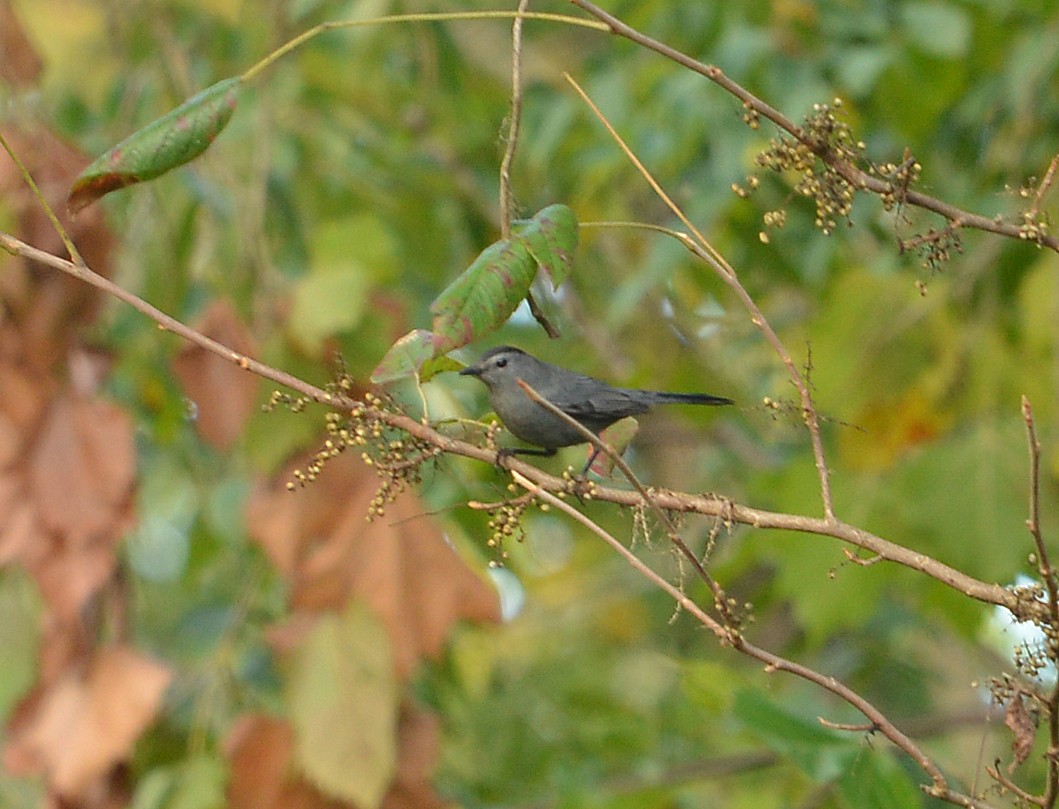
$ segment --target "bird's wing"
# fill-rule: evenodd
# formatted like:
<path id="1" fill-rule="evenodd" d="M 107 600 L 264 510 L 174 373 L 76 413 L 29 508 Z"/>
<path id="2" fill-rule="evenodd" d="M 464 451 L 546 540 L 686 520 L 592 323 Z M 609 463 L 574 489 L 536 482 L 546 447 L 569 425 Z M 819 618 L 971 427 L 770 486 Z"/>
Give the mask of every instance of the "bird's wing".
<path id="1" fill-rule="evenodd" d="M 599 419 L 606 419 L 612 422 L 630 415 L 639 414 L 648 411 L 648 405 L 634 397 L 627 390 L 605 386 L 597 387 L 587 396 L 576 388 L 567 391 L 559 390 L 555 391 L 553 396 L 545 396 L 554 404 L 575 419 L 593 421 Z"/>

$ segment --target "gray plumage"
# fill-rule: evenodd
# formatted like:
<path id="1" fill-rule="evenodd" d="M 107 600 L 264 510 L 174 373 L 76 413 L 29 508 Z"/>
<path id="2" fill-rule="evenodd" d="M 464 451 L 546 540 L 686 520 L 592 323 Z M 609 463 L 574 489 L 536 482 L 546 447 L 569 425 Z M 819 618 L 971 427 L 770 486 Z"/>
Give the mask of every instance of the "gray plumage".
<path id="1" fill-rule="evenodd" d="M 529 453 L 551 455 L 558 448 L 586 442 L 584 436 L 557 416 L 529 398 L 517 383 L 520 378 L 543 397 L 596 434 L 622 418 L 647 412 L 653 405 L 676 403 L 707 405 L 730 405 L 733 400 L 707 394 L 666 392 L 615 387 L 598 379 L 543 362 L 517 348 L 502 346 L 487 351 L 476 363 L 461 370 L 459 374 L 475 376 L 487 386 L 491 405 L 507 429 L 519 439 L 542 448 L 545 452 Z"/>

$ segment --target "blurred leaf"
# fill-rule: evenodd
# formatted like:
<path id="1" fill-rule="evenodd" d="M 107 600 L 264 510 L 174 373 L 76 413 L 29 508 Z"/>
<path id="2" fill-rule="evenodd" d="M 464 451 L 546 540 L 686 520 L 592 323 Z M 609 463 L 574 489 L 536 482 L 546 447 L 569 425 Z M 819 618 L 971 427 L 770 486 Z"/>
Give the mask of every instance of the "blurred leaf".
<path id="1" fill-rule="evenodd" d="M 227 805 L 225 790 L 227 778 L 227 768 L 222 760 L 208 755 L 197 755 L 184 760 L 177 766 L 155 769 L 146 774 L 138 786 L 131 805 L 131 809 L 224 809 Z"/>
<path id="2" fill-rule="evenodd" d="M 98 652 L 85 671 L 67 671 L 56 681 L 50 684 L 28 711 L 21 715 L 19 732 L 9 734 L 4 764 L 16 762 L 30 770 L 46 769 L 59 793 L 71 799 L 82 795 L 116 764 L 129 756 L 137 739 L 154 720 L 162 706 L 163 695 L 171 680 L 171 674 L 165 667 L 126 646 L 112 645 Z"/>
<path id="3" fill-rule="evenodd" d="M 170 170 L 186 163 L 203 153 L 227 124 L 234 112 L 241 83 L 240 77 L 233 77 L 221 81 L 204 90 L 167 114 L 134 133 L 93 162 L 74 181 L 67 201 L 70 212 L 77 212 L 109 192 L 137 183 L 153 179 Z"/>
<path id="4" fill-rule="evenodd" d="M 385 355 L 371 375 L 371 381 L 376 384 L 384 384 L 417 375 L 422 367 L 434 354 L 434 338 L 432 332 L 422 329 L 416 329 L 401 337 Z"/>
<path id="5" fill-rule="evenodd" d="M 318 355 L 322 349 L 324 341 L 335 334 L 353 327 L 359 322 L 367 306 L 368 285 L 366 277 L 351 268 L 328 267 L 314 272 L 300 281 L 294 291 L 293 304 L 288 322 L 291 335 L 307 353 Z"/>
<path id="6" fill-rule="evenodd" d="M 865 745 L 849 769 L 836 780 L 836 787 L 849 809 L 918 809 L 924 805 L 924 794 L 903 769 L 895 762 L 893 754 L 881 744 L 877 746 Z"/>
<path id="7" fill-rule="evenodd" d="M 324 614 L 294 655 L 288 687 L 291 720 L 296 730 L 296 754 L 299 766 L 308 779 L 330 795 L 354 802 L 365 809 L 378 807 L 396 771 L 396 741 L 398 692 L 389 640 L 380 622 L 361 603 L 353 601 L 342 614 Z"/>
<path id="8" fill-rule="evenodd" d="M 188 343 L 184 345 L 173 359 L 173 371 L 190 402 L 194 404 L 196 428 L 205 441 L 219 451 L 227 450 L 239 437 L 254 411 L 261 380 L 224 356 L 198 345 Z M 229 300 L 214 300 L 194 325 L 197 330 L 228 348 L 250 357 L 257 357 L 257 345 L 248 327 Z"/>
<path id="9" fill-rule="evenodd" d="M 746 727 L 758 736 L 777 753 L 793 762 L 808 776 L 817 783 L 831 782 L 845 773 L 859 752 L 857 745 L 851 742 L 849 736 L 823 727 L 818 720 L 803 718 L 757 691 L 745 690 L 738 694 L 735 701 L 734 714 Z"/>
<path id="10" fill-rule="evenodd" d="M 953 3 L 948 2 L 930 1 L 932 2 L 908 2 L 901 5 L 900 10 L 906 34 L 910 40 L 924 52 L 934 56 L 950 58 L 964 58 L 971 41 L 972 28 L 970 18 L 966 10 Z"/>
<path id="11" fill-rule="evenodd" d="M 16 568 L 4 572 L 0 577 L 0 648 L 4 649 L 4 665 L 0 666 L 0 722 L 6 723 L 10 711 L 15 704 L 31 687 L 37 672 L 38 649 L 40 638 L 40 618 L 42 605 L 39 597 L 28 576 Z"/>

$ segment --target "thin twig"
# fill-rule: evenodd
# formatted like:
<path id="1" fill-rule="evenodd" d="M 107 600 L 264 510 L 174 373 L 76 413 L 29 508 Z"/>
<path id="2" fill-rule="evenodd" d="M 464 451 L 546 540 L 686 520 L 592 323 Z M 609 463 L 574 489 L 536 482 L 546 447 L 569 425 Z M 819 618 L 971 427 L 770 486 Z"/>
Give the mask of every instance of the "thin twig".
<path id="1" fill-rule="evenodd" d="M 621 455 L 600 439 L 597 435 L 542 396 L 522 379 L 518 379 L 517 383 L 532 400 L 582 434 L 586 441 L 605 454 L 618 467 L 640 495 L 643 503 L 654 511 L 662 525 L 670 541 L 684 558 L 692 565 L 700 579 L 708 585 L 713 595 L 716 607 L 727 623 L 729 631 L 736 632 L 738 622 L 730 610 L 727 598 L 722 588 L 705 568 L 702 562 L 681 537 L 669 514 L 658 504 L 653 495 L 638 478 Z"/>
<path id="2" fill-rule="evenodd" d="M 524 15 L 528 9 L 529 0 L 519 0 L 518 6 L 512 28 L 511 87 L 509 121 L 505 150 L 500 164 L 499 179 L 499 193 L 501 237 L 506 240 L 511 237 L 511 225 L 514 209 L 511 187 L 511 168 L 516 151 L 519 138 L 523 96 L 521 67 L 522 63 L 522 35 Z"/>
<path id="3" fill-rule="evenodd" d="M 1059 627 L 1059 584 L 1055 570 L 1051 564 L 1041 530 L 1039 501 L 1040 495 L 1040 443 L 1037 436 L 1032 406 L 1027 396 L 1023 395 L 1021 399 L 1021 411 L 1026 427 L 1030 466 L 1029 505 L 1029 517 L 1026 524 L 1035 544 L 1039 573 L 1047 591 L 1047 604 L 1053 628 Z M 1049 747 L 1045 754 L 1048 774 L 1042 802 L 1043 806 L 1052 807 L 1059 792 L 1059 677 L 1046 700 L 1048 708 Z M 1049 642 L 1049 655 L 1055 663 L 1055 642 Z"/>
<path id="4" fill-rule="evenodd" d="M 1041 181 L 1035 194 L 1033 203 L 1028 213 L 1031 218 L 1036 218 L 1045 197 L 1050 190 L 1053 184 L 1059 168 L 1059 153 L 1051 161 L 1045 175 Z"/>
<path id="5" fill-rule="evenodd" d="M 512 27 L 512 57 L 511 72 L 512 82 L 508 131 L 505 150 L 500 164 L 499 181 L 499 198 L 501 235 L 504 240 L 510 239 L 515 206 L 511 185 L 511 169 L 518 145 L 523 104 L 522 71 L 522 42 L 523 22 L 528 16 L 529 0 L 519 0 Z M 532 315 L 550 338 L 555 339 L 561 336 L 558 329 L 547 316 L 531 291 L 527 289 L 526 300 Z"/>
<path id="6" fill-rule="evenodd" d="M 37 199 L 65 247 L 73 263 L 79 266 L 84 266 L 84 261 L 69 235 L 48 203 L 31 174 L 0 131 L 0 145 L 8 154 L 16 165 L 21 176 Z"/>
<path id="7" fill-rule="evenodd" d="M 509 19 L 516 16 L 519 12 L 501 11 L 480 11 L 476 12 L 432 12 L 390 15 L 361 20 L 329 21 L 317 25 L 293 38 L 259 61 L 240 76 L 243 81 L 250 81 L 281 58 L 317 36 L 328 31 L 395 23 L 458 21 L 471 21 L 491 19 Z M 607 31 L 607 24 L 572 16 L 550 13 L 527 13 L 519 15 L 525 19 L 556 22 Z"/>

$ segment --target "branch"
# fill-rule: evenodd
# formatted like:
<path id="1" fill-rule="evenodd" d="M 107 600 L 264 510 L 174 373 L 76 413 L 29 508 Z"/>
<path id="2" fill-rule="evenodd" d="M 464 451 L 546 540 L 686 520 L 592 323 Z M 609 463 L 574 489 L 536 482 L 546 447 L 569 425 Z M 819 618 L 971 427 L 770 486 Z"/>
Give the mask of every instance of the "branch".
<path id="1" fill-rule="evenodd" d="M 1029 515 L 1027 526 L 1032 536 L 1037 554 L 1038 570 L 1047 591 L 1047 604 L 1051 628 L 1059 627 L 1059 584 L 1055 570 L 1051 564 L 1041 531 L 1039 502 L 1040 490 L 1040 445 L 1036 432 L 1032 407 L 1028 398 L 1024 395 L 1021 400 L 1021 410 L 1026 427 L 1030 462 Z M 1045 700 L 1048 717 L 1049 745 L 1045 755 L 1047 767 L 1047 778 L 1041 806 L 1052 807 L 1059 793 L 1059 677 Z M 1049 635 L 1048 654 L 1054 665 L 1057 657 L 1054 635 Z"/>
<path id="2" fill-rule="evenodd" d="M 667 593 L 680 606 L 714 634 L 720 642 L 764 664 L 766 672 L 785 671 L 808 681 L 840 698 L 861 712 L 870 722 L 870 728 L 877 730 L 908 755 L 924 770 L 933 783 L 923 789 L 933 796 L 963 806 L 985 809 L 988 805 L 952 789 L 941 770 L 919 746 L 903 733 L 872 703 L 836 679 L 768 651 L 746 640 L 742 634 L 712 618 L 680 589 L 658 574 L 615 537 L 570 504 L 544 489 L 516 470 L 513 474 L 515 482 L 537 497 L 581 524 L 601 538 L 631 566 L 658 588 Z"/>
<path id="3" fill-rule="evenodd" d="M 707 78 L 741 101 L 745 107 L 770 121 L 812 150 L 822 160 L 855 188 L 879 195 L 892 194 L 895 190 L 891 183 L 863 171 L 839 156 L 829 148 L 809 138 L 801 128 L 780 112 L 731 79 L 718 67 L 703 63 L 638 31 L 587 0 L 569 0 L 574 4 L 607 25 L 613 34 L 623 37 L 663 56 Z M 1028 240 L 1059 253 L 1059 237 L 1045 235 L 1038 232 L 1031 234 L 1021 226 L 972 213 L 920 192 L 909 190 L 902 194 L 902 202 L 940 215 L 954 226 L 979 230 L 1021 240 Z"/>
<path id="4" fill-rule="evenodd" d="M 725 620 L 729 631 L 738 632 L 738 622 L 731 611 L 726 594 L 698 557 L 690 548 L 681 536 L 669 514 L 659 505 L 652 492 L 645 487 L 622 456 L 590 430 L 542 396 L 522 379 L 517 379 L 519 386 L 532 400 L 582 434 L 586 441 L 605 454 L 622 472 L 642 498 L 642 502 L 655 512 L 670 541 L 678 551 L 692 566 L 701 580 L 709 586 L 714 598 L 715 607 Z"/>

